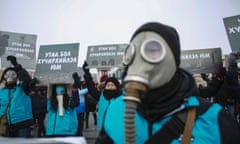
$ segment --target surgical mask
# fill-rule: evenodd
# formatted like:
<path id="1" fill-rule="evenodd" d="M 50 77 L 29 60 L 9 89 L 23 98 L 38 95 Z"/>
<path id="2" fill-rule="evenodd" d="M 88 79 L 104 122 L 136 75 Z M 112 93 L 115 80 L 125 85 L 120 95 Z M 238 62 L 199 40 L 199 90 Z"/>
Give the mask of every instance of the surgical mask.
<path id="1" fill-rule="evenodd" d="M 153 89 L 161 86 L 165 84 L 170 81 L 176 71 L 176 67 L 177 67 L 175 62 L 173 53 L 172 53 L 170 48 L 165 40 L 159 35 L 153 32 L 148 31 L 137 34 L 131 42 L 129 46 L 125 49 L 123 59 L 123 63 L 128 66 L 127 74 L 125 78 L 124 77 L 124 82 L 128 82 L 131 81 L 143 83 L 145 85 L 150 89 Z"/>
<path id="2" fill-rule="evenodd" d="M 4 74 L 4 78 L 7 83 L 8 84 L 12 84 L 17 82 L 17 73 L 13 70 L 9 70 Z"/>
<path id="3" fill-rule="evenodd" d="M 57 86 L 56 89 L 56 94 L 59 95 L 63 95 L 65 92 L 65 90 L 63 86 Z"/>

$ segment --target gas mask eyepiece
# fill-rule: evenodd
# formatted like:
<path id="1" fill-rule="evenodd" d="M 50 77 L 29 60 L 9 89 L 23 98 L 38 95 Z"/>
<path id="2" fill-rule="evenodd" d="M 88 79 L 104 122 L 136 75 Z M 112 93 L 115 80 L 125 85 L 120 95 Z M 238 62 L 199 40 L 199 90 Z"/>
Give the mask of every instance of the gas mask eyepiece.
<path id="1" fill-rule="evenodd" d="M 158 63 L 162 61 L 166 54 L 166 52 L 165 48 L 162 47 L 161 41 L 153 39 L 149 39 L 145 41 L 144 41 L 142 45 L 141 46 L 140 51 L 141 55 L 145 60 L 146 61 L 150 63 Z"/>
<path id="2" fill-rule="evenodd" d="M 146 62 L 151 63 L 157 63 L 161 62 L 164 58 L 166 54 L 166 51 L 161 41 L 156 39 L 146 39 L 142 44 L 140 48 L 140 53 L 142 57 Z M 126 49 L 125 49 L 123 57 L 123 64 L 126 65 L 130 65 L 135 57 L 136 49 L 134 45 L 135 44 L 130 43 Z"/>
<path id="3" fill-rule="evenodd" d="M 131 42 L 126 48 L 124 51 L 123 60 L 123 64 L 125 65 L 129 65 L 132 61 L 134 57 L 135 53 L 135 48 L 133 44 Z"/>

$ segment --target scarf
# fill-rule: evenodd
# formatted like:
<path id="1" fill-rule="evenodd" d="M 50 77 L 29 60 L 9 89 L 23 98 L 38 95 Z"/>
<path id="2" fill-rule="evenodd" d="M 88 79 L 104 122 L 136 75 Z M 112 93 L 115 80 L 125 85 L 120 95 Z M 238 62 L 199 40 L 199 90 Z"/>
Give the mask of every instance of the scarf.
<path id="1" fill-rule="evenodd" d="M 151 90 L 148 91 L 145 95 L 141 102 L 138 106 L 138 112 L 150 122 L 152 122 L 156 121 L 160 119 L 175 109 L 179 107 L 183 103 L 185 98 L 195 95 L 196 97 L 198 94 L 198 90 L 196 86 L 195 82 L 192 76 L 187 72 L 181 69 L 178 69 L 177 71 L 170 82 L 158 88 Z"/>
<path id="2" fill-rule="evenodd" d="M 104 89 L 103 92 L 104 98 L 107 100 L 111 100 L 109 99 L 115 98 L 121 95 L 121 91 L 119 89 L 113 90 Z"/>

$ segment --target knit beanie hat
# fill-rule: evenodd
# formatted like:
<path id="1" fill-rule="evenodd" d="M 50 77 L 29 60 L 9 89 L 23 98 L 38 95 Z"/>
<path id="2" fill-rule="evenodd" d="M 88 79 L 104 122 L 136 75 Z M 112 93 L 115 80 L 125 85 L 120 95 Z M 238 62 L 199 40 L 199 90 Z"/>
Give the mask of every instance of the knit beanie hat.
<path id="1" fill-rule="evenodd" d="M 115 83 L 113 84 L 118 88 L 116 89 L 120 89 L 120 84 L 118 80 L 119 79 L 116 79 L 115 77 L 111 77 L 107 79 L 105 83 L 105 85 L 109 82 Z"/>
<path id="2" fill-rule="evenodd" d="M 155 22 L 152 22 L 144 24 L 137 29 L 133 35 L 131 39 L 131 41 L 132 41 L 134 37 L 138 34 L 142 32 L 149 31 L 154 32 L 158 34 L 164 38 L 164 39 L 167 43 L 171 49 L 174 55 L 176 64 L 178 67 L 180 64 L 180 43 L 179 36 L 175 28 L 174 28 L 170 26 Z"/>
<path id="3" fill-rule="evenodd" d="M 108 78 L 109 77 L 105 74 L 103 75 L 102 75 L 100 79 L 100 83 L 104 83 Z"/>

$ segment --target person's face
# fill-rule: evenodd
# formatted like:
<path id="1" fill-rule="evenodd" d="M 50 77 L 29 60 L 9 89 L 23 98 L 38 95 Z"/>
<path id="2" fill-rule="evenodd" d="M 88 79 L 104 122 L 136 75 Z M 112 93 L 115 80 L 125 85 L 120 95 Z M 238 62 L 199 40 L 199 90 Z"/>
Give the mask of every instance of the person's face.
<path id="1" fill-rule="evenodd" d="M 116 90 L 117 88 L 113 82 L 109 82 L 105 85 L 105 89 L 110 90 Z"/>
<path id="2" fill-rule="evenodd" d="M 6 81 L 6 82 L 10 84 L 11 83 L 15 83 L 17 80 L 17 73 L 13 70 L 9 70 L 5 73 L 4 78 Z"/>

